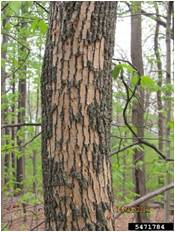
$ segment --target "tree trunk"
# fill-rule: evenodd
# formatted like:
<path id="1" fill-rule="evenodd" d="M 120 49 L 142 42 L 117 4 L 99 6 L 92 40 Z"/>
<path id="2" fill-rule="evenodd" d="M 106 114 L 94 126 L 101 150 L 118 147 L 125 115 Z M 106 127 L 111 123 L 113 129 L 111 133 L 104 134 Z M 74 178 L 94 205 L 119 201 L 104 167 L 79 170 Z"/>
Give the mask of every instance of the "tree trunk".
<path id="1" fill-rule="evenodd" d="M 164 116 L 162 111 L 163 109 L 162 96 L 162 92 L 161 90 L 163 77 L 162 68 L 162 63 L 160 54 L 159 41 L 159 28 L 160 26 L 158 21 L 160 20 L 159 11 L 159 9 L 157 3 L 155 2 L 156 17 L 157 17 L 156 27 L 154 39 L 154 50 L 156 58 L 156 62 L 158 75 L 158 79 L 157 83 L 160 88 L 157 92 L 157 100 L 158 118 L 158 138 L 159 138 L 158 142 L 158 146 L 159 150 L 163 153 L 163 148 L 164 130 Z M 159 176 L 158 178 L 158 182 L 161 187 L 164 183 L 164 180 L 163 182 Z"/>
<path id="2" fill-rule="evenodd" d="M 46 222 L 46 230 L 114 230 L 113 209 L 113 198 L 111 178 L 111 162 L 108 156 L 110 153 L 110 130 L 112 106 L 112 91 L 111 64 L 113 52 L 117 2 L 51 2 L 49 29 L 43 67 L 42 82 L 42 148 L 43 170 L 44 199 Z"/>
<path id="3" fill-rule="evenodd" d="M 25 150 L 21 148 L 22 143 L 24 142 L 24 138 L 22 139 L 19 135 L 17 138 L 17 144 L 19 148 L 21 155 L 18 159 L 17 157 L 16 169 L 17 167 L 16 174 L 17 188 L 21 188 L 22 190 L 22 182 L 24 178 L 24 153 L 21 153 Z M 18 109 L 20 109 L 18 115 L 18 123 L 25 123 L 25 110 L 26 92 L 26 81 L 25 79 L 21 79 L 20 81 L 19 79 L 19 84 L 18 91 L 20 95 L 19 97 L 18 104 Z M 21 128 L 22 127 L 18 127 L 17 131 L 19 131 Z"/>
<path id="4" fill-rule="evenodd" d="M 142 51 L 142 44 L 141 40 L 142 36 L 141 29 L 141 3 L 139 2 L 132 2 L 131 7 L 132 7 L 131 26 L 131 56 L 132 62 L 141 74 L 142 76 L 144 72 L 143 70 Z M 136 148 L 134 151 L 133 162 L 134 166 L 133 175 L 135 186 L 135 193 L 137 193 L 140 197 L 146 194 L 145 178 L 144 161 L 144 151 L 140 151 L 142 150 Z M 139 87 L 139 88 L 136 94 L 137 94 L 137 100 L 134 102 L 132 110 L 132 120 L 133 126 L 135 126 L 137 134 L 137 136 L 143 138 L 144 134 L 144 100 L 144 94 L 143 90 Z M 148 221 L 147 217 L 144 213 L 138 212 L 136 215 L 136 221 L 139 222 L 143 222 Z M 139 168 L 137 165 L 138 162 L 142 162 L 142 166 L 139 165 Z M 137 140 L 134 136 L 133 141 L 134 142 L 138 141 Z"/>
<path id="5" fill-rule="evenodd" d="M 18 123 L 25 123 L 25 119 L 26 103 L 26 64 L 24 64 L 25 50 L 25 48 L 20 46 L 19 44 L 18 53 L 18 65 L 21 66 L 21 67 L 18 73 L 19 75 L 19 80 L 18 91 L 19 95 L 18 102 L 18 111 L 19 109 L 18 116 Z M 25 135 L 23 138 L 21 136 L 17 136 L 17 144 L 19 148 L 19 151 L 21 154 L 19 158 L 17 158 L 16 169 L 16 179 L 17 183 L 16 187 L 20 189 L 24 188 L 22 183 L 24 179 L 24 150 L 21 146 L 25 139 Z M 26 23 L 25 23 L 22 21 L 20 22 L 21 28 L 25 28 L 26 27 Z M 26 12 L 25 5 L 26 4 L 23 4 L 21 9 L 24 14 Z M 22 128 L 20 127 L 18 127 L 17 132 Z M 25 43 L 25 38 L 23 40 Z"/>
<path id="6" fill-rule="evenodd" d="M 4 161 L 2 157 L 1 159 L 2 163 L 1 168 L 2 166 L 1 176 L 2 174 L 2 187 L 3 185 L 3 184 L 8 182 L 8 172 L 9 168 L 10 160 L 9 152 L 7 151 L 4 156 Z M 7 74 L 4 66 L 2 66 L 1 73 L 1 95 L 2 99 L 4 98 L 6 90 L 6 78 Z M 5 35 L 3 35 L 2 40 L 2 54 L 1 56 L 4 61 L 6 60 L 7 52 L 7 47 L 8 37 Z M 8 123 L 7 119 L 8 109 L 8 108 L 7 105 L 5 109 L 1 111 L 1 123 L 4 124 Z M 2 134 L 2 138 L 5 135 L 9 135 L 9 128 L 5 128 L 1 130 Z M 5 26 L 8 21 L 7 17 L 6 16 L 3 18 L 2 25 L 2 26 L 4 30 Z M 8 144 L 8 140 L 5 140 L 2 144 L 3 146 L 3 143 Z M 6 102 L 2 102 L 7 104 L 9 104 Z"/>
<path id="7" fill-rule="evenodd" d="M 158 71 L 158 85 L 160 88 L 161 89 L 162 85 L 163 74 L 162 73 L 162 64 L 159 49 L 159 25 L 158 20 L 160 20 L 159 12 L 157 4 L 155 2 L 156 14 L 157 19 L 156 26 L 154 41 L 154 49 L 156 58 L 156 62 Z M 158 146 L 160 151 L 163 152 L 163 125 L 164 119 L 162 109 L 163 111 L 162 97 L 161 90 L 157 90 L 157 98 L 158 116 L 158 132 L 159 142 Z"/>
<path id="8" fill-rule="evenodd" d="M 12 170 L 14 181 L 15 179 L 16 174 L 15 167 L 16 165 L 15 164 L 16 160 L 15 153 L 13 150 L 11 153 L 11 160 Z M 15 121 L 16 116 L 15 118 L 15 112 L 16 102 L 13 102 L 11 107 L 12 109 L 12 117 L 11 124 L 15 124 L 16 120 Z M 13 126 L 11 129 L 11 138 L 13 142 L 13 146 L 15 146 L 15 141 L 16 137 L 15 139 L 16 130 Z M 16 88 L 15 85 L 16 80 L 15 79 L 15 75 L 13 76 L 12 85 L 12 94 L 15 95 Z"/>

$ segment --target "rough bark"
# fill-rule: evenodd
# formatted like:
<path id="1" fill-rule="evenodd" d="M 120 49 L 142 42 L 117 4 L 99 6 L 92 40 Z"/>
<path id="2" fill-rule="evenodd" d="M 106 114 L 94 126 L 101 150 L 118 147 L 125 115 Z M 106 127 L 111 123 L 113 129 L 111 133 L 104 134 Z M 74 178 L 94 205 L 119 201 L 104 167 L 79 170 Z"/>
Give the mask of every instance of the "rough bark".
<path id="1" fill-rule="evenodd" d="M 43 67 L 42 82 L 42 150 L 43 170 L 44 204 L 46 220 L 46 230 L 114 230 L 113 211 L 113 199 L 111 177 L 111 164 L 109 156 L 110 152 L 110 131 L 112 104 L 112 93 L 111 63 L 113 52 L 117 2 L 51 2 L 50 9 L 50 19 Z"/>
<path id="2" fill-rule="evenodd" d="M 143 68 L 142 51 L 142 42 L 141 37 L 142 39 L 141 26 L 141 3 L 139 2 L 132 2 L 131 5 L 132 9 L 131 24 L 131 57 L 133 65 L 137 68 L 142 76 L 144 72 Z M 137 193 L 140 197 L 146 194 L 145 178 L 144 161 L 144 151 L 140 151 L 142 150 L 136 148 L 135 150 L 134 148 L 133 162 L 134 166 L 133 175 L 135 187 L 135 193 Z M 144 94 L 143 90 L 139 87 L 139 88 L 136 94 L 137 94 L 137 100 L 133 103 L 132 114 L 132 121 L 133 125 L 136 129 L 137 136 L 143 138 L 144 136 L 144 108 L 143 110 L 144 104 Z M 139 212 L 136 215 L 136 221 L 139 222 L 143 222 L 148 221 L 148 220 L 147 216 L 143 213 Z M 136 165 L 140 161 L 144 162 L 143 163 L 142 167 Z M 137 138 L 133 137 L 133 143 L 137 142 Z"/>

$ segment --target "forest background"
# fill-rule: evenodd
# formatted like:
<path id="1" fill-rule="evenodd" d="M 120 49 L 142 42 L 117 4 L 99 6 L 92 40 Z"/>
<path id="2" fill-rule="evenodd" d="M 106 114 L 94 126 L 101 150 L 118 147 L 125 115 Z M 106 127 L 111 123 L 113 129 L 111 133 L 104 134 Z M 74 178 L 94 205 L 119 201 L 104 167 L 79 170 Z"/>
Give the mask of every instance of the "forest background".
<path id="1" fill-rule="evenodd" d="M 132 18 L 140 15 L 132 11 L 131 2 L 118 2 L 117 16 L 113 65 L 113 118 L 111 130 L 111 147 L 113 186 L 116 210 L 122 206 L 125 206 L 141 196 L 165 186 L 169 186 L 173 180 L 173 150 L 174 132 L 173 107 L 174 102 L 173 95 L 173 83 L 174 69 L 173 65 L 174 37 L 174 3 L 169 1 L 159 2 L 149 2 L 141 2 L 141 13 L 142 51 L 137 51 L 143 56 L 143 67 L 144 73 L 141 78 L 141 86 L 144 91 L 144 104 L 139 104 L 140 96 L 133 97 L 127 108 L 127 120 L 133 129 L 140 126 L 144 131 L 143 139 L 146 143 L 138 144 L 134 142 L 132 132 L 126 123 L 124 112 L 127 100 L 127 90 L 121 78 L 122 73 L 132 94 L 138 79 L 134 72 L 135 68 L 133 64 L 131 47 L 135 46 L 136 51 L 138 46 L 133 42 L 131 32 Z M 40 229 L 44 220 L 43 209 L 42 173 L 41 156 L 41 79 L 42 66 L 48 22 L 49 2 L 27 1 L 22 2 L 16 1 L 2 1 L 1 6 L 2 32 L 1 49 L 1 135 L 1 155 L 2 219 L 2 230 L 19 230 L 36 228 Z M 156 221 L 172 221 L 173 203 L 173 190 L 157 195 L 148 202 L 146 208 L 153 208 L 147 212 L 147 216 L 156 220 L 156 208 L 161 214 Z M 145 192 L 137 192 L 135 188 L 135 181 L 133 175 L 134 169 L 143 175 Z M 133 104 L 143 109 L 143 123 L 139 125 L 133 121 Z M 124 220 L 133 221 L 136 214 L 125 213 L 120 216 Z M 136 150 L 144 154 L 144 159 L 133 160 Z"/>

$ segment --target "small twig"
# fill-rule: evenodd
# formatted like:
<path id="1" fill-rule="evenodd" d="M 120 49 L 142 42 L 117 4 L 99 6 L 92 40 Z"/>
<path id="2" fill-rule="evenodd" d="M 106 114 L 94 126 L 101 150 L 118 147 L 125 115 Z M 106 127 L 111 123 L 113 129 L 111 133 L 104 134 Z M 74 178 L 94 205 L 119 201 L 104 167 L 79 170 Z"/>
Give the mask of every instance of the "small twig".
<path id="1" fill-rule="evenodd" d="M 118 149 L 118 151 L 121 150 L 122 139 L 120 139 Z M 119 166 L 120 166 L 119 161 L 119 157 L 117 155 L 117 161 Z"/>
<path id="2" fill-rule="evenodd" d="M 33 231 L 45 222 L 45 220 L 41 222 L 37 225 L 30 230 Z"/>
<path id="3" fill-rule="evenodd" d="M 27 54 L 23 61 L 24 62 L 10 74 L 5 77 L 7 78 L 14 74 L 19 70 L 22 68 L 29 56 L 30 52 L 30 50 L 25 44 L 21 43 L 22 42 L 18 40 L 18 39 L 11 35 L 7 33 L 3 32 L 2 33 L 2 34 L 7 36 L 13 39 L 23 47 L 26 49 L 27 49 L 28 53 Z"/>
<path id="4" fill-rule="evenodd" d="M 42 131 L 40 132 L 36 135 L 30 140 L 24 144 L 20 146 L 14 146 L 10 149 L 20 148 L 18 147 L 22 148 L 26 147 L 26 146 L 32 142 L 33 142 L 34 138 L 35 139 L 42 134 Z M 5 148 L 4 151 L 6 151 Z M 3 151 L 3 150 L 2 149 L 2 151 Z"/>
<path id="5" fill-rule="evenodd" d="M 155 134 L 157 134 L 159 133 L 155 131 L 147 126 L 143 126 L 145 125 L 141 126 L 137 126 L 140 128 L 144 128 L 149 131 Z M 111 122 L 113 123 L 110 125 L 117 127 L 126 127 L 126 125 L 122 125 Z"/>
<path id="6" fill-rule="evenodd" d="M 123 151 L 128 149 L 129 148 L 140 144 L 141 143 L 137 142 L 135 143 L 134 143 L 122 148 L 122 149 L 117 150 L 112 152 L 109 156 L 112 156 L 121 152 L 123 152 Z"/>
<path id="7" fill-rule="evenodd" d="M 9 4 L 10 3 L 6 3 L 2 8 L 1 11 L 3 11 Z"/>
<path id="8" fill-rule="evenodd" d="M 13 39 L 17 42 L 23 47 L 26 48 L 30 53 L 30 49 L 24 44 L 12 35 L 8 34 L 9 33 L 2 32 L 2 34 L 7 36 Z"/>
<path id="9" fill-rule="evenodd" d="M 2 215 L 2 218 L 7 215 L 11 213 L 9 211 L 5 213 Z M 15 213 L 16 213 L 16 211 L 22 210 L 20 208 L 18 209 L 13 209 L 12 212 Z M 26 206 L 27 211 L 31 211 L 29 210 L 27 210 L 34 207 L 32 206 Z M 42 205 L 43 206 L 42 204 L 37 204 L 34 206 L 42 206 L 38 209 L 43 209 Z"/>
<path id="10" fill-rule="evenodd" d="M 142 137 L 138 137 L 138 138 L 150 140 L 158 140 L 165 141 L 169 141 L 171 140 L 164 139 L 154 138 Z M 129 137 L 121 137 L 117 135 L 111 135 L 111 137 L 114 137 L 115 139 L 115 137 L 120 139 L 127 140 L 128 139 L 129 140 L 133 140 L 133 138 Z"/>
<path id="11" fill-rule="evenodd" d="M 22 147 L 23 148 L 32 142 L 34 141 L 32 140 L 34 140 L 39 136 L 41 135 L 42 131 L 40 132 L 36 135 L 30 140 L 23 145 L 19 147 Z"/>
<path id="12" fill-rule="evenodd" d="M 123 138 L 120 138 L 119 145 L 118 146 L 118 150 L 122 149 L 121 148 Z"/>
<path id="13" fill-rule="evenodd" d="M 1 129 L 10 127 L 14 128 L 13 127 L 29 126 L 41 126 L 41 123 L 20 123 L 16 124 L 6 124 L 1 126 Z"/>
<path id="14" fill-rule="evenodd" d="M 140 140 L 141 143 L 150 147 L 156 152 L 166 161 L 174 161 L 174 159 L 170 159 L 168 158 L 164 155 L 162 153 L 159 149 L 152 144 L 144 140 Z"/>
<path id="15" fill-rule="evenodd" d="M 8 223 L 4 225 L 1 229 L 1 231 L 2 231 L 10 225 Z"/>
<path id="16" fill-rule="evenodd" d="M 44 10 L 47 14 L 48 13 L 50 12 L 39 3 L 40 2 L 34 1 L 34 3 Z"/>
<path id="17" fill-rule="evenodd" d="M 136 66 L 131 63 L 130 61 L 122 59 L 114 58 L 112 58 L 112 60 L 120 62 L 128 63 L 131 67 L 133 67 L 138 74 L 140 77 L 141 75 Z"/>
<path id="18" fill-rule="evenodd" d="M 137 16 L 141 15 L 151 17 L 151 16 L 155 16 L 157 14 L 153 13 L 148 13 L 144 12 L 146 13 L 140 13 L 127 15 L 119 15 L 118 18 L 124 18 L 133 16 Z M 165 19 L 166 19 L 166 17 L 162 15 L 158 15 L 161 17 Z M 162 23 L 163 22 L 164 25 L 164 22 L 163 21 L 160 22 Z M 128 11 L 124 13 L 130 12 Z M 141 11 L 143 12 L 143 10 Z"/>

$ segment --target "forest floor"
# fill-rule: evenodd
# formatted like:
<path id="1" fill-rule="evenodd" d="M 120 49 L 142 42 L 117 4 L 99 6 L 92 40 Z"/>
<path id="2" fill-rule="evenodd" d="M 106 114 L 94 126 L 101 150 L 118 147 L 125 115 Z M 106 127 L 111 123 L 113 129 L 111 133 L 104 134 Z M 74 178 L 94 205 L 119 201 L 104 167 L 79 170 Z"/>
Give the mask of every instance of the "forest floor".
<path id="1" fill-rule="evenodd" d="M 2 207 L 2 220 L 1 231 L 5 230 L 16 231 L 44 231 L 44 213 L 43 206 L 42 204 L 33 206 L 31 205 L 25 205 L 25 207 L 18 203 L 17 204 L 17 199 L 16 200 L 15 198 L 4 201 Z M 134 222 L 134 214 L 128 213 L 124 213 L 117 219 L 116 220 L 116 226 L 115 230 L 122 231 L 127 231 L 128 229 L 128 223 L 130 222 Z M 150 219 L 151 222 L 163 222 L 163 208 L 150 208 L 151 212 Z M 173 222 L 173 216 L 170 217 L 170 222 Z"/>

